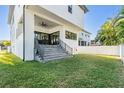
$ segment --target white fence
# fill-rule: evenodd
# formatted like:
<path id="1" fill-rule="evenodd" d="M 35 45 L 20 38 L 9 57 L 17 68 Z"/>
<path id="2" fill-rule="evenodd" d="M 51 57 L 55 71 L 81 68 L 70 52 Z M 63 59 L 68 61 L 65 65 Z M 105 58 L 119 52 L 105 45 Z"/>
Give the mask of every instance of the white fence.
<path id="1" fill-rule="evenodd" d="M 120 54 L 119 50 L 120 52 L 120 46 L 80 46 L 82 47 L 78 47 L 78 53 L 80 54 L 84 53 L 82 54 L 101 54 L 110 55 L 114 55 L 119 56 Z"/>
<path id="2" fill-rule="evenodd" d="M 123 61 L 124 63 L 124 44 L 117 46 L 79 46 L 77 52 L 79 54 L 103 54 L 107 55 L 120 56 L 120 57 Z"/>
<path id="3" fill-rule="evenodd" d="M 124 63 L 124 44 L 121 44 L 120 47 L 120 57 L 123 63 Z"/>

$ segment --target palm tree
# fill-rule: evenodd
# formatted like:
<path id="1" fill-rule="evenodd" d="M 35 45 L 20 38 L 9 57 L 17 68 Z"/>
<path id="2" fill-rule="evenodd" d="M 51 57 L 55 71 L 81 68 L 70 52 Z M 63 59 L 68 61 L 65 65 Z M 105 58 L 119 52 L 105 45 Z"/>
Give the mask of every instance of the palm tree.
<path id="1" fill-rule="evenodd" d="M 98 41 L 103 45 L 117 45 L 119 41 L 118 42 L 118 37 L 116 35 L 116 31 L 114 27 L 112 25 L 113 19 L 106 21 L 101 27 L 101 28 L 98 33 L 96 39 L 96 41 Z"/>
<path id="2" fill-rule="evenodd" d="M 119 39 L 120 43 L 124 43 L 124 8 L 123 6 L 121 10 L 113 22 L 113 27 L 116 28 L 117 32 L 116 34 Z"/>
<path id="3" fill-rule="evenodd" d="M 110 19 L 104 23 L 97 35 L 96 40 L 96 41 L 100 41 L 101 44 L 106 45 L 117 45 L 123 43 L 124 43 L 124 8 L 123 6 L 119 13 L 115 18 L 111 19 Z"/>
<path id="4" fill-rule="evenodd" d="M 122 19 L 124 19 L 124 6 L 123 6 L 119 13 L 113 22 L 114 27 L 115 26 L 117 22 L 121 20 Z"/>

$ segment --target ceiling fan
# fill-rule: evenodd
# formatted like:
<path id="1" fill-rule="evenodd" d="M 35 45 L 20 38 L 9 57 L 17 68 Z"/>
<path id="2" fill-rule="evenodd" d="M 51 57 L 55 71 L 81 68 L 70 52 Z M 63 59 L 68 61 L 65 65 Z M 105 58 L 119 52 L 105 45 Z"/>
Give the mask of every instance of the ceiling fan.
<path id="1" fill-rule="evenodd" d="M 49 26 L 44 22 L 38 24 L 41 26 L 46 27 Z"/>

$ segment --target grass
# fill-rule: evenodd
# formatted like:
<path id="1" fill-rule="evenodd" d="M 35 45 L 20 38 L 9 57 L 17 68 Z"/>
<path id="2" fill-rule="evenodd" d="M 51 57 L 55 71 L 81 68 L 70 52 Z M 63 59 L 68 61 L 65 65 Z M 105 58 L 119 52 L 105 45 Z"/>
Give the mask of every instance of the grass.
<path id="1" fill-rule="evenodd" d="M 84 87 L 124 87 L 124 68 L 119 59 L 118 59 L 114 57 L 102 55 L 76 55 L 72 58 L 62 59 L 63 60 L 58 60 L 43 64 L 44 63 L 39 63 L 34 61 L 28 62 L 23 62 L 22 60 L 11 54 L 3 52 L 0 52 L 0 87 L 29 87 L 36 88 L 41 87 L 39 88 L 48 87 L 65 87 L 63 88 L 72 87 L 79 87 L 77 88 Z"/>

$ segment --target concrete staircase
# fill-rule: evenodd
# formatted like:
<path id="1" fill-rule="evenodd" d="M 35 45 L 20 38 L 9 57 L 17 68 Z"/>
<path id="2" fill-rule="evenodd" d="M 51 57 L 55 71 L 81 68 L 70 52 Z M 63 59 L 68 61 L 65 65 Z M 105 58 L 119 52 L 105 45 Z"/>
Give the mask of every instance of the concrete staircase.
<path id="1" fill-rule="evenodd" d="M 61 59 L 73 56 L 71 55 L 70 55 L 63 49 L 62 49 L 60 45 L 42 45 L 42 48 L 44 48 L 44 52 L 43 59 L 40 58 L 40 56 L 37 56 L 37 60 L 39 61 L 43 60 L 44 61 L 48 61 L 52 60 Z"/>

